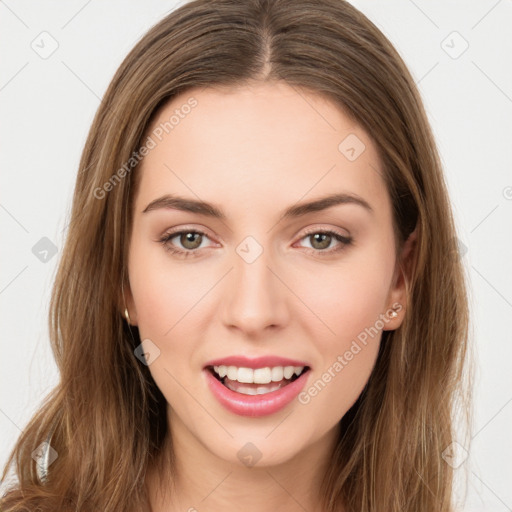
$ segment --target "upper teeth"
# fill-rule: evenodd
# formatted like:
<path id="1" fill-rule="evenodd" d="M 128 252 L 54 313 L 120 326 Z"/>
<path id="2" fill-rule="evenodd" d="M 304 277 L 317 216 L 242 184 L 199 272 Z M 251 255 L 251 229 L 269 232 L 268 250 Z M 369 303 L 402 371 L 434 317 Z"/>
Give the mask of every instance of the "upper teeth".
<path id="1" fill-rule="evenodd" d="M 266 384 L 272 382 L 279 382 L 284 378 L 289 379 L 293 376 L 294 372 L 298 377 L 305 367 L 301 366 L 288 366 L 284 367 L 280 366 L 274 367 L 267 367 L 255 369 L 243 367 L 221 365 L 219 366 L 214 366 L 214 370 L 221 378 L 227 375 L 228 379 L 237 381 L 243 383 L 247 383 Z"/>

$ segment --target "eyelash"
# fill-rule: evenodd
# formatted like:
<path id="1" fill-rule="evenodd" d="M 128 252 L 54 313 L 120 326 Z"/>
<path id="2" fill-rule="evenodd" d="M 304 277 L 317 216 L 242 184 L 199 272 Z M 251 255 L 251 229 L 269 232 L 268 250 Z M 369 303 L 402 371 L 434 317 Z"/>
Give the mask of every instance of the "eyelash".
<path id="1" fill-rule="evenodd" d="M 325 256 L 340 252 L 346 247 L 353 243 L 353 238 L 350 236 L 345 236 L 331 230 L 319 230 L 317 229 L 306 232 L 300 240 L 302 240 L 314 234 L 322 234 L 331 236 L 342 244 L 336 249 L 321 250 L 310 248 L 306 248 L 308 253 L 312 253 L 316 255 Z M 207 233 L 197 230 L 191 229 L 189 230 L 183 230 L 170 233 L 163 236 L 159 241 L 164 247 L 164 249 L 172 254 L 182 258 L 195 257 L 199 249 L 189 250 L 183 250 L 177 249 L 170 244 L 169 241 L 179 235 L 192 233 L 208 237 Z"/>

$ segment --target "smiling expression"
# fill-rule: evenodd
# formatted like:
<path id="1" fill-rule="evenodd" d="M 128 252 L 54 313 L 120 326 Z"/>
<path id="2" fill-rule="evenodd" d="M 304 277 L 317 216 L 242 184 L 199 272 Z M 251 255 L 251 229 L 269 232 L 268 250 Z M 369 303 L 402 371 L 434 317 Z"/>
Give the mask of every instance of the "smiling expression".
<path id="1" fill-rule="evenodd" d="M 141 340 L 159 352 L 148 368 L 169 404 L 170 431 L 184 433 L 220 460 L 238 462 L 239 449 L 250 441 L 261 451 L 261 464 L 280 464 L 333 434 L 339 421 L 357 399 L 368 380 L 377 357 L 382 327 L 377 321 L 395 303 L 405 303 L 404 290 L 397 272 L 391 205 L 376 148 L 366 132 L 334 104 L 317 95 L 279 83 L 231 88 L 194 89 L 174 98 L 160 110 L 148 133 L 169 119 L 192 96 L 198 104 L 156 143 L 135 172 L 140 172 L 129 251 L 129 289 L 126 300 L 132 324 L 138 325 Z M 378 333 L 356 352 L 351 348 L 362 332 L 377 326 Z M 306 403 L 297 398 L 319 380 L 325 383 Z M 384 330 L 399 327 L 403 314 L 385 322 Z M 349 350 L 354 354 L 341 368 L 335 364 Z"/>

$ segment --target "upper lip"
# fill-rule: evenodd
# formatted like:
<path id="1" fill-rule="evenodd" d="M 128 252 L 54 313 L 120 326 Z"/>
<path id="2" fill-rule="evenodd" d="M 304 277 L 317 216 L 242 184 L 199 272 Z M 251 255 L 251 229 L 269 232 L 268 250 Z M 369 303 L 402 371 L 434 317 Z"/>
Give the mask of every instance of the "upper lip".
<path id="1" fill-rule="evenodd" d="M 220 365 L 251 368 L 254 369 L 268 367 L 275 367 L 280 366 L 284 367 L 289 366 L 303 367 L 310 366 L 306 362 L 272 355 L 263 356 L 252 358 L 240 355 L 235 355 L 233 356 L 229 356 L 209 361 L 205 364 L 205 368 L 211 366 L 222 366 Z"/>

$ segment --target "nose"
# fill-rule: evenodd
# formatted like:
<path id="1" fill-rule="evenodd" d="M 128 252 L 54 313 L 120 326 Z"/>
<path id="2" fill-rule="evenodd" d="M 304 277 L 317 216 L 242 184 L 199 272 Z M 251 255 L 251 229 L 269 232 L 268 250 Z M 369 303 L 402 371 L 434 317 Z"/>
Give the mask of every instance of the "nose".
<path id="1" fill-rule="evenodd" d="M 233 269 L 227 277 L 227 283 L 224 293 L 225 299 L 222 306 L 221 317 L 223 324 L 229 329 L 236 329 L 242 332 L 248 337 L 257 337 L 271 329 L 275 330 L 282 329 L 289 321 L 289 291 L 277 275 L 275 262 L 271 262 L 265 250 L 255 261 L 249 263 L 235 253 L 233 260 Z"/>

